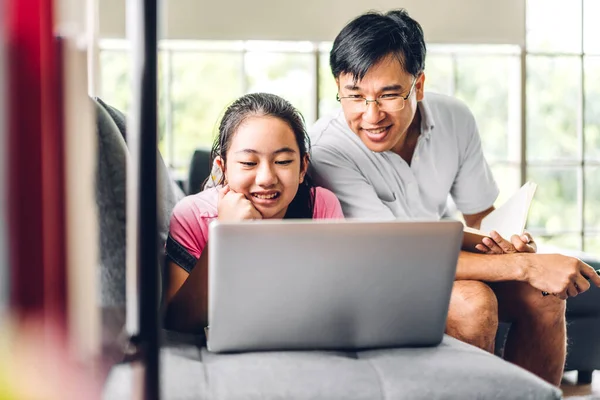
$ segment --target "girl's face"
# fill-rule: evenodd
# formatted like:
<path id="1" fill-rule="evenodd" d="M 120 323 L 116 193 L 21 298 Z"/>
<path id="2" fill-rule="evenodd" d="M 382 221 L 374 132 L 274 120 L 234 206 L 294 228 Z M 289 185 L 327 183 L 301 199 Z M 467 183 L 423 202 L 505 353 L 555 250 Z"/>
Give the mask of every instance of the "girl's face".
<path id="1" fill-rule="evenodd" d="M 300 152 L 293 131 L 289 125 L 280 119 L 272 116 L 254 116 L 246 119 L 232 136 L 225 167 L 221 160 L 217 160 L 225 174 L 225 181 L 233 191 L 244 194 L 262 215 L 264 219 L 283 218 L 289 205 L 296 195 L 299 185 L 304 179 L 308 162 L 307 155 L 302 166 Z"/>

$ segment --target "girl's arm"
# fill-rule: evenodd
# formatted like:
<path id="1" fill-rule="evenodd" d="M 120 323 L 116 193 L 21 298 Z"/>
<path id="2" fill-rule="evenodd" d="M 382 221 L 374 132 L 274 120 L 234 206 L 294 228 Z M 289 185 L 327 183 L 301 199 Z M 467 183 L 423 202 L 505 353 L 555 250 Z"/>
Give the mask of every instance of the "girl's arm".
<path id="1" fill-rule="evenodd" d="M 168 329 L 193 333 L 201 333 L 207 324 L 208 318 L 208 245 L 206 245 L 201 255 L 191 273 L 189 273 L 172 261 L 169 261 L 167 270 L 168 276 L 168 286 L 166 292 L 166 300 L 165 327 Z"/>
<path id="2" fill-rule="evenodd" d="M 198 220 L 188 217 L 183 225 L 178 218 L 172 218 L 171 230 L 184 230 L 183 235 L 189 239 L 185 241 L 189 246 L 183 246 L 185 251 L 190 252 L 190 247 L 194 248 L 194 253 L 201 255 L 190 273 L 173 261 L 169 260 L 167 271 L 168 275 L 168 284 L 165 297 L 166 302 L 165 327 L 174 330 L 193 333 L 201 333 L 208 324 L 208 243 L 207 239 L 208 227 L 208 222 L 204 221 L 200 224 L 194 225 Z M 218 201 L 218 220 L 240 221 L 261 218 L 261 214 L 254 207 L 243 195 L 230 190 L 227 186 L 219 190 Z M 202 241 L 192 237 L 202 234 Z M 185 230 L 184 226 L 195 226 L 190 230 Z"/>

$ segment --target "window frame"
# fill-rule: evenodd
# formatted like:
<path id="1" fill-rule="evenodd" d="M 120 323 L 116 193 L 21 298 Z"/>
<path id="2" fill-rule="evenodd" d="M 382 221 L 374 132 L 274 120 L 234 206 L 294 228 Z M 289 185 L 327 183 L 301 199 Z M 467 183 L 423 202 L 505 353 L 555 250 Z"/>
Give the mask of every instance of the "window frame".
<path id="1" fill-rule="evenodd" d="M 586 251 L 586 241 L 600 236 L 600 229 L 586 227 L 585 214 L 586 201 L 585 172 L 587 167 L 600 167 L 600 161 L 585 159 L 585 108 L 586 104 L 585 81 L 586 77 L 585 64 L 586 57 L 585 46 L 585 20 L 584 16 L 585 0 L 579 0 L 581 4 L 581 49 L 579 53 L 543 52 L 532 51 L 527 46 L 505 45 L 462 45 L 428 44 L 428 55 L 441 55 L 450 57 L 452 63 L 450 95 L 455 95 L 459 84 L 457 68 L 459 56 L 503 55 L 519 57 L 520 76 L 519 89 L 520 94 L 519 155 L 518 160 L 493 160 L 489 166 L 518 167 L 520 178 L 519 186 L 524 184 L 527 180 L 529 168 L 563 167 L 576 169 L 578 178 L 577 209 L 580 229 L 574 230 L 565 229 L 554 231 L 550 234 L 543 229 L 530 229 L 532 235 L 551 238 L 558 235 L 579 234 L 579 250 Z M 568 161 L 562 160 L 529 160 L 527 153 L 528 126 L 527 121 L 527 70 L 529 58 L 538 56 L 559 57 L 579 57 L 580 72 L 577 121 L 578 159 Z M 172 171 L 186 166 L 174 163 L 175 134 L 173 130 L 173 109 L 171 105 L 173 74 L 172 58 L 175 52 L 230 53 L 239 54 L 241 58 L 240 77 L 243 94 L 248 92 L 248 76 L 245 63 L 246 53 L 256 50 L 295 54 L 303 53 L 312 55 L 311 72 L 312 78 L 311 95 L 311 106 L 317 119 L 322 116 L 319 110 L 321 82 L 320 74 L 321 58 L 329 52 L 332 42 L 279 42 L 257 41 L 216 41 L 212 42 L 200 41 L 163 40 L 159 44 L 163 78 L 162 89 L 164 93 L 162 102 L 159 106 L 165 117 L 165 162 Z M 99 51 L 127 51 L 127 42 L 122 40 L 100 40 Z M 103 86 L 99 81 L 98 88 Z"/>

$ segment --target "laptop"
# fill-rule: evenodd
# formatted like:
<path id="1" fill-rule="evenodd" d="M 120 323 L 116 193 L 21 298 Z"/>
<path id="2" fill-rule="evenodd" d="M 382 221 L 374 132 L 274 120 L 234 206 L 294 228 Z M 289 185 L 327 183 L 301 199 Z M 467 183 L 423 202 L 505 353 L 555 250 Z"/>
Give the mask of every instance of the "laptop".
<path id="1" fill-rule="evenodd" d="M 464 226 L 458 221 L 420 222 L 335 220 L 268 220 L 231 223 L 213 222 L 209 229 L 209 327 L 207 331 L 207 348 L 214 352 L 229 352 L 263 350 L 348 350 L 408 346 L 431 346 L 439 344 L 443 337 L 448 308 Z"/>

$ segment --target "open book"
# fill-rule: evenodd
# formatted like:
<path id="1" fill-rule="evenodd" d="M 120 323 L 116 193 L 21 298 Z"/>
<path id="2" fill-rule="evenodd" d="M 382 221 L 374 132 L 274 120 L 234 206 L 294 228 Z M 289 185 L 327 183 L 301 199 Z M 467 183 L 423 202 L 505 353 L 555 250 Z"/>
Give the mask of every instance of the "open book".
<path id="1" fill-rule="evenodd" d="M 464 226 L 464 232 L 462 249 L 467 251 L 478 252 L 475 246 L 482 242 L 482 238 L 489 237 L 490 231 L 495 230 L 504 238 L 510 241 L 510 237 L 515 234 L 519 235 L 523 233 L 527 220 L 529 210 L 537 185 L 532 182 L 527 182 L 508 200 L 501 206 L 483 218 L 479 230 Z"/>

